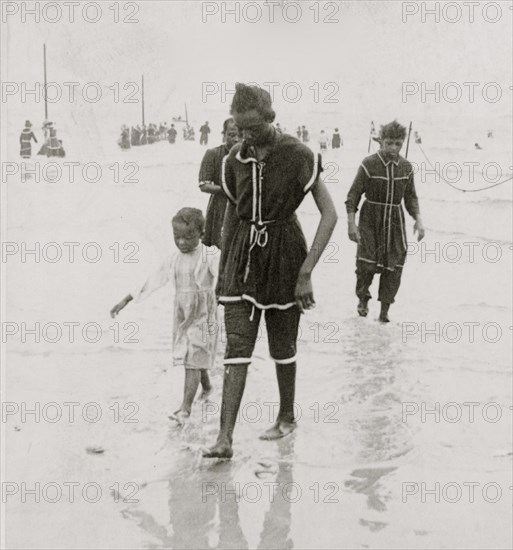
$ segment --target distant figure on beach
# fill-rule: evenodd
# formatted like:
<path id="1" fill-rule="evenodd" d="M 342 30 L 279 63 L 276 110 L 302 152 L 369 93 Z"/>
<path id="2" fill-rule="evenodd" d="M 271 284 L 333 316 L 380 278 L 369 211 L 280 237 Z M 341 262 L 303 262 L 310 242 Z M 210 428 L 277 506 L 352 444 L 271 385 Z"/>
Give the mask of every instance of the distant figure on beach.
<path id="1" fill-rule="evenodd" d="M 121 135 L 119 140 L 118 143 L 121 148 L 125 150 L 130 149 L 131 145 L 130 136 L 130 131 L 128 127 L 124 125 L 121 128 Z"/>
<path id="2" fill-rule="evenodd" d="M 148 127 L 147 136 L 147 140 L 148 144 L 152 144 L 155 142 L 156 138 L 156 133 L 155 135 L 156 130 L 154 124 L 152 123 L 150 123 Z"/>
<path id="3" fill-rule="evenodd" d="M 482 147 L 477 143 L 475 143 L 474 146 L 476 150 L 482 150 Z"/>
<path id="4" fill-rule="evenodd" d="M 418 131 L 415 131 L 414 133 L 415 143 L 418 144 L 422 144 L 422 140 L 420 135 L 419 135 Z"/>
<path id="5" fill-rule="evenodd" d="M 168 136 L 168 140 L 170 144 L 174 144 L 176 141 L 177 131 L 175 128 L 173 122 L 167 132 Z"/>
<path id="6" fill-rule="evenodd" d="M 37 154 L 39 155 L 43 155 L 48 156 L 48 150 L 50 131 L 50 126 L 53 124 L 47 120 L 45 120 L 42 127 L 43 135 L 44 140 L 42 146 L 38 152 Z"/>
<path id="7" fill-rule="evenodd" d="M 199 186 L 201 191 L 211 194 L 207 208 L 205 231 L 202 242 L 207 246 L 215 246 L 221 250 L 221 234 L 227 201 L 226 196 L 221 186 L 221 178 L 223 158 L 228 154 L 230 150 L 238 141 L 238 131 L 232 117 L 224 121 L 223 128 L 223 144 L 217 147 L 207 150 L 202 160 L 199 175 Z"/>
<path id="8" fill-rule="evenodd" d="M 145 124 L 142 125 L 140 141 L 140 145 L 145 145 L 148 143 L 148 139 L 147 137 L 148 133 L 147 132 L 147 128 Z"/>
<path id="9" fill-rule="evenodd" d="M 63 156 L 61 153 L 61 145 L 57 136 L 57 130 L 54 123 L 49 123 L 49 135 L 47 145 L 47 149 L 46 153 L 47 157 L 59 156 Z"/>
<path id="10" fill-rule="evenodd" d="M 26 119 L 25 126 L 20 135 L 20 156 L 25 159 L 31 158 L 31 144 L 32 138 L 36 144 L 38 142 L 32 130 L 32 125 L 30 121 Z"/>
<path id="11" fill-rule="evenodd" d="M 58 140 L 59 144 L 59 152 L 58 156 L 63 157 L 65 157 L 65 151 L 63 145 L 63 140 L 60 139 Z"/>
<path id="12" fill-rule="evenodd" d="M 494 131 L 490 130 L 487 133 L 487 138 L 492 138 L 494 137 L 493 132 Z"/>
<path id="13" fill-rule="evenodd" d="M 301 140 L 302 136 L 302 131 L 301 126 L 298 126 L 296 132 L 297 138 Z"/>
<path id="14" fill-rule="evenodd" d="M 205 327 L 217 326 L 217 303 L 215 295 L 215 288 L 220 252 L 215 248 L 210 249 L 201 243 L 205 225 L 205 220 L 200 209 L 186 207 L 179 210 L 172 220 L 173 235 L 178 252 L 165 259 L 157 271 L 148 278 L 144 284 L 128 295 L 111 309 L 110 314 L 113 319 L 131 301 L 140 302 L 169 282 L 175 288 L 173 331 L 173 366 L 185 367 L 185 378 L 182 405 L 169 417 L 182 425 L 190 415 L 194 399 L 200 382 L 202 387 L 201 399 L 206 399 L 211 392 L 212 388 L 208 372 L 213 365 L 217 346 L 217 333 L 205 339 Z"/>
<path id="15" fill-rule="evenodd" d="M 358 244 L 356 266 L 356 294 L 359 300 L 357 310 L 359 315 L 365 317 L 368 312 L 368 301 L 372 298 L 369 290 L 375 274 L 380 273 L 380 279 L 378 299 L 381 303 L 380 321 L 384 323 L 389 322 L 388 313 L 390 305 L 394 302 L 400 283 L 407 252 L 406 233 L 403 210 L 401 204 L 403 200 L 407 211 L 415 219 L 414 232 L 418 232 L 419 242 L 424 236 L 424 228 L 420 213 L 418 200 L 414 183 L 414 172 L 411 163 L 399 155 L 406 136 L 406 128 L 395 121 L 381 127 L 379 136 L 381 143 L 381 150 L 363 160 L 347 196 L 346 205 L 348 220 L 348 234 L 350 239 Z M 363 193 L 366 197 L 360 212 L 358 227 L 354 219 Z"/>
<path id="16" fill-rule="evenodd" d="M 305 126 L 303 125 L 301 128 L 301 135 L 303 143 L 305 143 L 309 142 L 309 133 Z"/>
<path id="17" fill-rule="evenodd" d="M 130 142 L 131 146 L 135 146 L 136 144 L 136 133 L 137 131 L 135 127 L 131 125 L 130 130 Z"/>
<path id="18" fill-rule="evenodd" d="M 227 338 L 219 435 L 214 446 L 204 451 L 202 456 L 210 458 L 231 458 L 233 434 L 262 315 L 265 314 L 270 352 L 275 364 L 280 400 L 280 408 L 274 425 L 260 437 L 265 440 L 280 439 L 295 430 L 294 406 L 296 371 L 296 348 L 300 316 L 303 311 L 314 307 L 311 273 L 330 239 L 337 217 L 333 203 L 324 183 L 319 178 L 322 159 L 294 137 L 277 132 L 272 123 L 275 117 L 270 94 L 261 88 L 237 83 L 230 111 L 243 141 L 233 147 L 224 161 L 222 185 L 232 207 L 235 223 L 223 229 L 223 252 L 227 257 L 222 272 L 219 302 L 223 304 Z M 307 253 L 306 241 L 295 212 L 310 191 L 322 216 L 310 249 Z"/>
<path id="19" fill-rule="evenodd" d="M 319 138 L 319 142 L 321 153 L 325 152 L 327 149 L 328 142 L 328 138 L 324 131 L 325 130 L 321 130 Z"/>
<path id="20" fill-rule="evenodd" d="M 335 130 L 332 136 L 332 147 L 333 149 L 337 149 L 341 147 L 342 143 L 341 137 L 338 128 L 335 128 Z"/>
<path id="21" fill-rule="evenodd" d="M 208 143 L 208 136 L 211 130 L 210 129 L 208 121 L 206 121 L 205 124 L 200 127 L 200 145 L 207 145 Z"/>
<path id="22" fill-rule="evenodd" d="M 195 139 L 195 135 L 194 128 L 186 124 L 186 125 L 183 129 L 183 136 L 185 141 L 194 141 Z"/>

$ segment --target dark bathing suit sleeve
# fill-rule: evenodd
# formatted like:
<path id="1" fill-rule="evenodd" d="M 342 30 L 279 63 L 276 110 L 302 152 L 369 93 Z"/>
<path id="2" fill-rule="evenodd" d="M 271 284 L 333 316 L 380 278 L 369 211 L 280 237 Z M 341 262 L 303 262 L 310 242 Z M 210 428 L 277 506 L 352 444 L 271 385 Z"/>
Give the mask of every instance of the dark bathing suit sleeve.
<path id="1" fill-rule="evenodd" d="M 357 174 L 351 187 L 348 193 L 346 203 L 345 201 L 347 213 L 355 213 L 358 211 L 358 207 L 365 188 L 365 183 L 367 176 L 364 169 L 362 165 L 360 165 Z"/>
<path id="2" fill-rule="evenodd" d="M 215 171 L 215 152 L 211 149 L 206 151 L 201 163 L 199 173 L 199 183 L 208 182 L 216 182 Z"/>
<path id="3" fill-rule="evenodd" d="M 236 204 L 236 182 L 234 173 L 233 168 L 233 162 L 236 162 L 234 151 L 235 148 L 232 148 L 231 152 L 224 157 L 222 161 L 221 178 L 221 185 L 224 192 L 231 203 Z"/>
<path id="4" fill-rule="evenodd" d="M 408 212 L 415 220 L 419 213 L 419 204 L 414 183 L 414 175 L 413 168 L 409 177 L 407 185 L 405 189 L 404 194 L 405 207 Z"/>

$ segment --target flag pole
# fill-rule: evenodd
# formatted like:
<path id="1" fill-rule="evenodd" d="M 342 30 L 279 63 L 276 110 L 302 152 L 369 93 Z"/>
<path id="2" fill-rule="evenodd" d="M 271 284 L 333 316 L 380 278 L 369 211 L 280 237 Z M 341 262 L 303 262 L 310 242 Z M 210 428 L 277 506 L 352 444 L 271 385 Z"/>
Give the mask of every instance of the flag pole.
<path id="1" fill-rule="evenodd" d="M 44 69 L 44 89 L 45 111 L 45 121 L 49 120 L 48 119 L 48 111 L 47 90 L 47 73 L 46 52 L 46 44 L 43 45 Z"/>
<path id="2" fill-rule="evenodd" d="M 407 140 L 406 150 L 405 154 L 405 158 L 409 157 L 408 156 L 409 146 L 410 138 L 412 127 L 412 121 L 410 121 L 408 133 Z"/>
<path id="3" fill-rule="evenodd" d="M 370 153 L 372 137 L 373 130 L 375 129 L 374 127 L 374 123 L 375 122 L 371 121 L 371 127 L 369 135 L 368 149 L 368 153 Z"/>
<path id="4" fill-rule="evenodd" d="M 141 78 L 141 89 L 142 109 L 142 124 L 144 127 L 145 123 L 145 119 L 144 100 L 144 75 L 142 75 Z"/>

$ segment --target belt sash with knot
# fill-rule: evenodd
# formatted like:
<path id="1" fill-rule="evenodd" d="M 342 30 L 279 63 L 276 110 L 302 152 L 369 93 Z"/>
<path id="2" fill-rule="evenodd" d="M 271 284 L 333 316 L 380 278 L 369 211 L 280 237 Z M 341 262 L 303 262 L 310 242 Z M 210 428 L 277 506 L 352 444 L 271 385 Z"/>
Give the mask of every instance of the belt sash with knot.
<path id="1" fill-rule="evenodd" d="M 246 282 L 250 270 L 252 250 L 257 246 L 261 248 L 265 248 L 269 239 L 269 235 L 267 231 L 268 226 L 281 226 L 296 222 L 297 217 L 294 213 L 292 216 L 286 219 L 269 220 L 257 221 L 245 220 L 246 222 L 251 224 L 250 229 L 249 247 L 248 256 L 245 269 L 243 281 Z"/>

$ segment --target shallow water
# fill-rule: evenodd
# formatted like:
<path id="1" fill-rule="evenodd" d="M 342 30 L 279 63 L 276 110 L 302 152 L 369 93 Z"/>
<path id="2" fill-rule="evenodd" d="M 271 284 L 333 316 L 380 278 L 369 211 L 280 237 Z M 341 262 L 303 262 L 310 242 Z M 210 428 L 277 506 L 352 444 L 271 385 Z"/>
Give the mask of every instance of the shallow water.
<path id="1" fill-rule="evenodd" d="M 131 305 L 114 321 L 107 315 L 112 305 L 129 292 L 171 248 L 169 218 L 182 205 L 206 207 L 207 197 L 196 190 L 197 166 L 203 150 L 192 144 L 157 144 L 144 150 L 137 184 L 102 182 L 70 184 L 11 180 L 7 187 L 7 240 L 27 243 L 80 242 L 75 261 L 49 262 L 15 254 L 7 260 L 6 320 L 19 325 L 79 323 L 73 343 L 65 334 L 55 343 L 50 332 L 37 343 L 32 335 L 10 334 L 7 339 L 6 401 L 30 404 L 56 402 L 98 403 L 103 414 L 99 421 L 50 422 L 12 414 L 5 424 L 8 452 L 4 479 L 20 482 L 96 482 L 103 488 L 102 499 L 95 505 L 80 498 L 76 503 L 24 502 L 10 496 L 6 518 L 7 543 L 12 548 L 35 548 L 41 540 L 53 548 L 510 548 L 510 535 L 504 528 L 511 515 L 511 196 L 500 190 L 500 199 L 474 200 L 417 186 L 427 230 L 424 249 L 412 244 L 397 302 L 391 309 L 391 324 L 377 323 L 378 303 L 372 300 L 367 319 L 356 317 L 354 290 L 354 246 L 346 238 L 343 200 L 362 155 L 360 151 L 329 152 L 324 161 L 340 163 L 340 183 L 328 183 L 341 219 L 313 277 L 317 307 L 302 317 L 296 398 L 299 427 L 293 435 L 278 442 L 259 441 L 258 435 L 272 423 L 278 398 L 274 367 L 268 358 L 265 330 L 257 343 L 235 435 L 234 456 L 230 462 L 201 459 L 200 447 L 211 444 L 217 435 L 222 378 L 222 341 L 213 375 L 214 391 L 209 404 L 196 403 L 190 423 L 181 430 L 166 419 L 181 397 L 183 370 L 171 368 L 171 294 L 165 288 L 140 305 Z M 309 243 L 319 220 L 312 198 L 308 196 L 298 214 Z M 88 262 L 80 254 L 84 243 L 97 242 L 103 254 L 96 263 Z M 88 342 L 80 332 L 86 323 L 97 323 L 102 329 L 98 343 Z M 88 454 L 88 447 L 101 447 L 104 453 Z M 412 240 L 412 220 L 408 220 L 408 237 Z M 476 489 L 471 502 L 469 487 Z M 135 158 L 132 150 L 124 158 Z"/>

